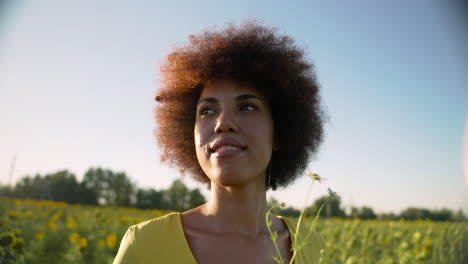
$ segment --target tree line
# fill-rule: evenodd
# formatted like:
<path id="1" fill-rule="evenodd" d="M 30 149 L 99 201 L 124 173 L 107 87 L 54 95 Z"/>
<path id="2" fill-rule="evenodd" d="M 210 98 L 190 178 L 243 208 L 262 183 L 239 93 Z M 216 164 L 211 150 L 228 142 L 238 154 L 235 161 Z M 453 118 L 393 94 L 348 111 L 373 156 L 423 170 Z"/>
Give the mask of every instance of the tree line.
<path id="1" fill-rule="evenodd" d="M 207 202 L 198 188 L 190 189 L 180 180 L 173 181 L 169 188 L 158 190 L 150 188 L 144 189 L 138 188 L 124 172 L 115 172 L 109 169 L 97 168 L 90 168 L 85 173 L 80 183 L 74 174 L 67 170 L 62 170 L 48 174 L 22 177 L 14 186 L 0 186 L 0 196 L 16 198 L 61 201 L 73 204 L 80 204 L 127 207 L 133 207 L 143 209 L 157 209 L 181 211 L 185 211 L 203 204 Z M 429 219 L 435 221 L 468 221 L 461 209 L 456 212 L 446 208 L 435 210 L 413 207 L 409 207 L 397 214 L 393 213 L 384 213 L 376 214 L 372 208 L 366 206 L 360 207 L 351 207 L 347 214 L 339 199 L 330 200 L 325 203 L 330 196 L 321 196 L 303 211 L 306 216 L 313 217 L 317 214 L 321 206 L 325 204 L 320 213 L 320 218 L 328 218 L 332 217 L 349 218 L 392 220 L 404 219 L 408 220 L 423 219 Z M 277 208 L 273 212 L 286 216 L 298 217 L 301 211 L 293 207 Z M 268 209 L 272 204 L 279 203 L 273 196 L 268 202 Z"/>
<path id="2" fill-rule="evenodd" d="M 455 212 L 447 208 L 431 210 L 425 208 L 409 207 L 403 210 L 399 213 L 384 213 L 376 214 L 373 209 L 367 206 L 357 207 L 351 207 L 347 214 L 346 211 L 342 206 L 339 199 L 328 200 L 330 196 L 322 196 L 317 199 L 309 206 L 305 208 L 304 215 L 310 217 L 315 217 L 318 213 L 321 206 L 325 204 L 320 212 L 320 218 L 328 218 L 333 217 L 353 219 L 355 218 L 364 219 L 393 220 L 405 219 L 405 220 L 428 219 L 434 221 L 468 221 L 468 218 L 466 217 L 461 209 Z M 298 217 L 301 212 L 293 207 L 288 207 L 284 208 L 277 208 L 274 212 L 286 216 Z M 273 196 L 268 202 L 269 206 L 278 202 Z"/>
<path id="3" fill-rule="evenodd" d="M 13 186 L 0 186 L 0 196 L 16 198 L 61 201 L 73 204 L 81 204 L 111 206 L 132 207 L 144 209 L 157 208 L 157 209 L 183 211 L 196 207 L 206 202 L 199 189 L 189 189 L 181 180 L 175 180 L 168 189 L 157 190 L 150 188 L 144 189 L 138 188 L 124 172 L 115 172 L 109 169 L 97 168 L 90 168 L 85 173 L 81 183 L 77 180 L 76 175 L 67 170 L 62 170 L 52 173 L 43 175 L 27 176 L 22 178 Z"/>

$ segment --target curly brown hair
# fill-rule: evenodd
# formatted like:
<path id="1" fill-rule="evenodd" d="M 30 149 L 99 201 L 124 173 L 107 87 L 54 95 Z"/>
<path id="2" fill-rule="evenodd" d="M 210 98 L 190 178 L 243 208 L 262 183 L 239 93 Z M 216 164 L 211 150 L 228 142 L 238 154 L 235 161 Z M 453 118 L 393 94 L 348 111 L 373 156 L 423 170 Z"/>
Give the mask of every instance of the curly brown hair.
<path id="1" fill-rule="evenodd" d="M 304 50 L 296 45 L 290 36 L 279 35 L 276 28 L 267 27 L 255 20 L 247 20 L 238 26 L 232 23 L 228 24 L 221 30 L 205 30 L 199 34 L 189 36 L 189 44 L 176 48 L 166 58 L 160 69 L 162 79 L 156 100 L 160 103 L 154 108 L 157 125 L 155 134 L 162 151 L 161 161 L 177 166 L 182 174 L 189 172 L 195 180 L 208 185 L 208 189 L 212 189 L 210 180 L 204 173 L 197 159 L 194 140 L 194 128 L 196 116 L 196 103 L 205 84 L 211 79 L 228 79 L 252 84 L 254 88 L 268 99 L 272 110 L 275 139 L 280 149 L 272 153 L 270 176 L 270 184 L 266 183 L 267 189 L 288 186 L 306 168 L 309 160 L 315 156 L 324 136 L 324 123 L 327 116 L 320 103 L 319 86 L 311 63 L 304 58 Z"/>

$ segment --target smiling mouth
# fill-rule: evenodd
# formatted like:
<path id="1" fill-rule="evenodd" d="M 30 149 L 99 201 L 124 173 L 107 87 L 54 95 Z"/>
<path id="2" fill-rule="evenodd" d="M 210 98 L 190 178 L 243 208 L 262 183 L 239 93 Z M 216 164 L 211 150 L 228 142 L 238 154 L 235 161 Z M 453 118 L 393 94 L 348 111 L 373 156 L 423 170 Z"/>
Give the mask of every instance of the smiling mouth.
<path id="1" fill-rule="evenodd" d="M 240 148 L 231 146 L 222 146 L 216 150 L 213 155 L 217 158 L 226 157 L 235 155 L 244 151 L 245 149 Z"/>

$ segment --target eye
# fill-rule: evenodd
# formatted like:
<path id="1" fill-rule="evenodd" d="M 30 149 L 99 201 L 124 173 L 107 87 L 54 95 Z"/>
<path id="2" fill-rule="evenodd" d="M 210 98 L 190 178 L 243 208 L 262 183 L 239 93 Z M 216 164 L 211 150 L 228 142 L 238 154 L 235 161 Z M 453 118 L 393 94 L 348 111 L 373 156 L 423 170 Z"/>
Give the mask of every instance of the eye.
<path id="1" fill-rule="evenodd" d="M 214 113 L 214 110 L 210 108 L 206 108 L 208 107 L 204 108 L 203 108 L 199 110 L 200 117 L 201 116 L 203 116 L 210 113 L 209 111 L 213 111 Z"/>
<path id="2" fill-rule="evenodd" d="M 258 108 L 254 105 L 250 104 L 244 104 L 240 106 L 240 110 L 255 110 Z"/>

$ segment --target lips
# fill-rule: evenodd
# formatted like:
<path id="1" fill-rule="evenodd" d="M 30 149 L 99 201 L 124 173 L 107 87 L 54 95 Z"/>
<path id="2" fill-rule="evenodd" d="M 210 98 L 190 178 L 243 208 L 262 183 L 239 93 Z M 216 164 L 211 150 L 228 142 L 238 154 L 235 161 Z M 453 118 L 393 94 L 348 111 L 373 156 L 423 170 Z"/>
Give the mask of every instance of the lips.
<path id="1" fill-rule="evenodd" d="M 220 148 L 212 155 L 216 158 L 221 158 L 230 156 L 235 155 L 244 151 L 243 149 L 236 148 L 226 149 Z"/>
<path id="2" fill-rule="evenodd" d="M 245 150 L 247 147 L 235 139 L 233 138 L 222 138 L 215 141 L 215 142 L 210 148 L 211 152 L 214 153 L 221 153 L 219 152 L 228 153 L 236 153 Z M 220 148 L 224 146 L 226 148 Z"/>

